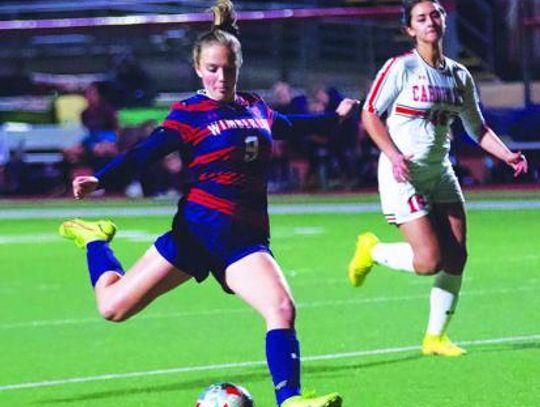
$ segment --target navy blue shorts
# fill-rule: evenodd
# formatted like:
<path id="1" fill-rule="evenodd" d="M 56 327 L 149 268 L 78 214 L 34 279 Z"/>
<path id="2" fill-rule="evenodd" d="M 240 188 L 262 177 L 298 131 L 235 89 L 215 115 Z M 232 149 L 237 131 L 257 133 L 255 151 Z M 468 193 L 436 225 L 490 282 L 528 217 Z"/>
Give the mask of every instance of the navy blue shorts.
<path id="1" fill-rule="evenodd" d="M 224 254 L 212 253 L 189 234 L 179 236 L 175 236 L 172 230 L 160 236 L 155 242 L 154 245 L 158 251 L 163 257 L 177 268 L 182 271 L 193 276 L 197 282 L 202 282 L 211 273 L 227 293 L 233 293 L 227 285 L 225 281 L 225 271 L 228 266 L 248 255 L 257 252 L 265 252 L 273 255 L 267 243 L 254 243 L 246 245 L 230 251 Z"/>

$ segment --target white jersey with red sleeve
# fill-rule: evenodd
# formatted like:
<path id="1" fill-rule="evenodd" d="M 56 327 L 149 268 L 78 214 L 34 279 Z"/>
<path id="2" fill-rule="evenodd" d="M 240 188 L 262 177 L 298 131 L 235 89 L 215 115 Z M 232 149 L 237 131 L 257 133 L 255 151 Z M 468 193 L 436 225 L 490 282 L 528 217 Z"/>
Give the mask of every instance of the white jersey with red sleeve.
<path id="1" fill-rule="evenodd" d="M 464 66 L 446 57 L 444 67 L 437 69 L 426 63 L 415 50 L 388 60 L 377 75 L 365 102 L 364 109 L 381 116 L 386 113 L 387 117 L 386 123 L 392 140 L 403 154 L 413 156 L 412 161 L 420 166 L 441 163 L 446 159 L 450 147 L 451 135 L 450 126 L 456 117 L 460 117 L 466 130 L 470 136 L 477 140 L 485 133 L 486 127 L 479 105 L 479 101 L 472 76 Z"/>

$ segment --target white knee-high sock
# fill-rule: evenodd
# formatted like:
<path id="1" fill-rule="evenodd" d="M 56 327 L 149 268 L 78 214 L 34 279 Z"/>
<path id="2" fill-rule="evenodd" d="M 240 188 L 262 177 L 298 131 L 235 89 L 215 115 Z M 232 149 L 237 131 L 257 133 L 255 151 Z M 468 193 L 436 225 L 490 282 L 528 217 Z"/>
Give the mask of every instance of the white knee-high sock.
<path id="1" fill-rule="evenodd" d="M 414 258 L 412 247 L 407 243 L 401 242 L 403 243 L 379 243 L 372 249 L 372 256 L 376 263 L 383 265 L 395 270 L 407 272 L 414 272 L 413 261 L 413 256 Z"/>
<path id="2" fill-rule="evenodd" d="M 440 335 L 444 334 L 451 319 L 457 305 L 460 290 L 462 282 L 462 276 L 450 274 L 442 271 L 436 275 L 433 287 L 430 296 L 430 308 L 429 319 L 426 333 L 430 335 Z"/>

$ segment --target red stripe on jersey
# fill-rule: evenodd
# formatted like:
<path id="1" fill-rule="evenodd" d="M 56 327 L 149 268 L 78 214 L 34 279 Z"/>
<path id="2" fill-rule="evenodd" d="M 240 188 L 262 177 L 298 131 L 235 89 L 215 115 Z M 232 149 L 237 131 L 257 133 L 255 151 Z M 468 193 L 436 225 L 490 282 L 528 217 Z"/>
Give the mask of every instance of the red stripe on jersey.
<path id="1" fill-rule="evenodd" d="M 375 109 L 373 105 L 375 101 L 379 95 L 380 90 L 391 68 L 397 60 L 405 56 L 412 54 L 412 52 L 407 52 L 407 53 L 394 57 L 380 76 L 375 84 L 372 88 L 371 95 L 368 102 L 368 111 L 371 113 L 375 113 Z"/>
<path id="2" fill-rule="evenodd" d="M 191 143 L 194 145 L 198 144 L 200 142 L 201 138 L 204 138 L 203 132 L 204 131 L 197 131 L 199 132 L 194 132 L 190 133 L 186 138 L 185 136 L 185 142 L 187 143 Z"/>
<path id="3" fill-rule="evenodd" d="M 420 117 L 425 117 L 428 115 L 428 111 L 426 110 L 412 108 L 404 106 L 400 105 L 396 106 L 396 113 L 405 115 L 409 116 Z"/>
<path id="4" fill-rule="evenodd" d="M 197 188 L 192 188 L 188 194 L 187 200 L 190 202 L 196 203 L 198 204 L 225 214 L 230 216 L 234 214 L 235 204 L 228 200 L 221 198 L 215 196 L 207 192 Z"/>
<path id="5" fill-rule="evenodd" d="M 205 164 L 222 159 L 226 159 L 230 157 L 230 153 L 236 148 L 234 146 L 215 151 L 195 158 L 189 166 L 191 168 L 196 167 L 194 166 Z"/>
<path id="6" fill-rule="evenodd" d="M 192 111 L 208 111 L 217 108 L 217 102 L 212 100 L 203 100 L 193 104 L 187 104 L 183 102 L 177 102 L 173 103 L 171 109 L 175 110 Z"/>
<path id="7" fill-rule="evenodd" d="M 172 104 L 171 109 L 172 110 L 185 110 L 186 106 L 187 105 L 183 102 L 176 102 Z"/>
<path id="8" fill-rule="evenodd" d="M 245 176 L 241 174 L 234 173 L 222 172 L 223 173 L 219 173 L 215 174 L 215 177 L 212 177 L 212 180 L 220 184 L 225 185 L 229 185 L 236 184 L 241 180 L 245 179 Z"/>
<path id="9" fill-rule="evenodd" d="M 193 132 L 193 128 L 190 126 L 184 123 L 179 122 L 174 120 L 165 120 L 162 124 L 163 127 L 171 129 L 176 131 L 181 137 L 184 142 L 187 142 L 191 136 Z"/>
<path id="10" fill-rule="evenodd" d="M 373 90 L 369 99 L 368 104 L 368 111 L 371 113 L 375 113 L 375 109 L 373 105 L 386 78 L 390 69 L 398 58 L 394 57 L 388 65 L 387 67 L 379 77 L 373 88 Z"/>
<path id="11" fill-rule="evenodd" d="M 207 128 L 193 134 L 192 141 L 195 146 L 199 144 L 211 134 L 211 131 Z"/>
<path id="12" fill-rule="evenodd" d="M 240 174 L 231 172 L 212 172 L 208 173 L 204 173 L 199 176 L 199 181 L 213 181 L 219 184 L 224 185 L 230 185 L 238 183 L 241 180 L 245 180 L 245 175 Z"/>

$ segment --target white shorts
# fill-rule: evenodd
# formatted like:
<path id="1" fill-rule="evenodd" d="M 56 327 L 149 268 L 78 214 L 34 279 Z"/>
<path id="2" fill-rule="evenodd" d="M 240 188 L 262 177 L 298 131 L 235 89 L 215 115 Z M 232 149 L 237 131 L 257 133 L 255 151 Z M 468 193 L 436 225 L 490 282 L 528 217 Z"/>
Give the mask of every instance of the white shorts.
<path id="1" fill-rule="evenodd" d="M 434 203 L 443 203 L 464 202 L 463 194 L 457 178 L 448 159 L 436 165 L 426 166 L 413 170 L 410 182 L 397 182 L 394 177 L 390 160 L 382 153 L 379 160 L 378 175 L 379 190 L 383 214 L 389 223 L 396 224 L 402 224 L 419 218 L 428 215 Z"/>

